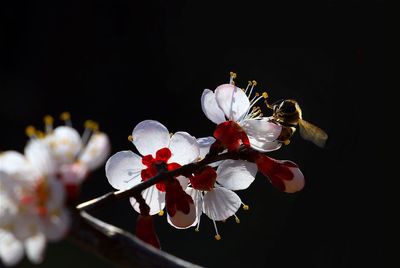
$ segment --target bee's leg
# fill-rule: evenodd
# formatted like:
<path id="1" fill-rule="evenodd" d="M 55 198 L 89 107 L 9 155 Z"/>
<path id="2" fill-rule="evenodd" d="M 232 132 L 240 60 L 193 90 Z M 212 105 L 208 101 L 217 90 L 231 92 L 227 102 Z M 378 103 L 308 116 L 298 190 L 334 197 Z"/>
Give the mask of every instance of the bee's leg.
<path id="1" fill-rule="evenodd" d="M 290 140 L 288 139 L 281 142 L 285 145 L 289 145 L 290 144 Z"/>

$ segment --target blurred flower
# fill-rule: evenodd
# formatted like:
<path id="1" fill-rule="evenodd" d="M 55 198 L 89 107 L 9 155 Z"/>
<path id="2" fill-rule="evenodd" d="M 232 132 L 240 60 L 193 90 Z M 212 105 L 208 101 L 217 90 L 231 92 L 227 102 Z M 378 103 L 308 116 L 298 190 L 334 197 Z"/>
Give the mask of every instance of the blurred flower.
<path id="1" fill-rule="evenodd" d="M 56 241 L 62 239 L 65 235 L 68 229 L 70 221 L 67 210 L 64 207 L 64 199 L 65 195 L 63 185 L 55 178 L 56 165 L 48 147 L 42 140 L 31 140 L 25 148 L 25 156 L 15 151 L 10 151 L 4 152 L 0 156 L 0 258 L 7 265 L 13 265 L 19 262 L 25 253 L 32 263 L 39 263 L 42 261 L 46 244 L 46 241 Z"/>
<path id="2" fill-rule="evenodd" d="M 193 162 L 197 160 L 200 152 L 198 143 L 194 137 L 185 132 L 177 132 L 171 136 L 166 127 L 157 121 L 151 120 L 146 120 L 139 123 L 134 129 L 130 138 L 142 157 L 130 151 L 122 151 L 117 153 L 110 157 L 106 164 L 106 175 L 110 184 L 115 188 L 121 190 L 129 189 L 138 184 L 157 175 L 161 171 L 173 170 L 179 167 Z M 179 185 L 175 180 L 167 180 L 143 190 L 142 195 L 144 199 L 150 208 L 149 214 L 152 215 L 159 213 L 166 206 L 170 219 L 170 223 L 179 228 L 185 228 L 190 226 L 194 221 L 196 216 L 195 207 L 190 197 L 183 191 L 187 186 L 189 179 L 183 176 L 178 176 Z M 136 211 L 140 213 L 140 205 L 135 198 L 130 198 L 131 204 Z"/>
<path id="3" fill-rule="evenodd" d="M 261 108 L 254 106 L 262 99 L 266 99 L 268 95 L 265 91 L 261 96 L 257 93 L 252 97 L 253 90 L 257 81 L 249 81 L 247 88 L 243 90 L 235 86 L 233 81 L 237 74 L 231 73 L 231 79 L 229 84 L 224 84 L 217 87 L 214 92 L 208 89 L 204 89 L 201 99 L 202 110 L 209 120 L 219 125 L 215 133 L 218 140 L 222 141 L 226 148 L 232 150 L 238 147 L 238 144 L 241 140 L 245 145 L 249 142 L 250 146 L 254 149 L 261 152 L 266 152 L 276 150 L 280 148 L 281 144 L 277 139 L 281 133 L 282 127 L 269 121 L 269 118 L 265 118 L 261 112 Z M 243 131 L 247 136 L 243 136 Z"/>
<path id="4" fill-rule="evenodd" d="M 80 185 L 88 176 L 90 171 L 95 170 L 103 164 L 109 155 L 110 151 L 110 143 L 107 135 L 99 131 L 98 124 L 90 120 L 85 122 L 85 131 L 81 137 L 77 130 L 73 129 L 69 113 L 63 112 L 60 117 L 67 124 L 53 129 L 53 118 L 48 115 L 44 117 L 45 127 L 45 132 L 38 131 L 31 126 L 27 128 L 27 134 L 33 139 L 42 139 L 48 144 L 56 165 L 56 172 L 58 177 L 63 183 L 67 190 L 69 198 L 74 199 L 79 195 Z"/>

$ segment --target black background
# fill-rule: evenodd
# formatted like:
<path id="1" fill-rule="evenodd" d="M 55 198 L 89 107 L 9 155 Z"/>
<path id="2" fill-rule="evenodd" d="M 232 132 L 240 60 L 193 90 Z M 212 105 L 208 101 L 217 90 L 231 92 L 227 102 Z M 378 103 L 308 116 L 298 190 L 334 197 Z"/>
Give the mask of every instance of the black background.
<path id="1" fill-rule="evenodd" d="M 133 148 L 126 138 L 138 122 L 145 119 L 160 120 L 171 132 L 185 130 L 198 137 L 210 135 L 215 127 L 201 112 L 200 98 L 203 88 L 213 88 L 228 81 L 229 70 L 238 73 L 237 84 L 245 86 L 248 80 L 257 79 L 260 91 L 267 90 L 272 100 L 295 97 L 302 107 L 304 118 L 326 130 L 329 135 L 327 146 L 322 150 L 295 135 L 290 145 L 272 154 L 275 158 L 292 160 L 299 164 L 306 177 L 306 188 L 298 194 L 289 195 L 278 192 L 262 176 L 258 177 L 248 190 L 239 192 L 244 202 L 250 205 L 250 211 L 239 211 L 241 224 L 236 224 L 233 219 L 219 225 L 222 241 L 215 241 L 211 222 L 203 215 L 201 232 L 174 230 L 162 216 L 156 219 L 157 230 L 164 250 L 192 262 L 209 267 L 357 267 L 366 264 L 382 267 L 383 235 L 383 172 L 376 159 L 383 154 L 377 106 L 382 105 L 383 75 L 383 1 L 347 1 L 345 5 L 332 0 L 322 4 L 285 4 L 279 7 L 258 3 L 209 5 L 183 1 L 116 1 L 15 2 L 1 4 L 0 45 L 0 150 L 22 150 L 27 140 L 23 131 L 29 123 L 40 127 L 44 114 L 57 115 L 64 111 L 71 111 L 74 124 L 79 130 L 85 119 L 98 120 L 102 130 L 109 134 L 114 152 Z M 40 267 L 110 267 L 66 241 L 49 246 L 46 259 Z M 98 212 L 95 216 L 133 232 L 136 214 L 126 201 Z M 83 186 L 82 202 L 111 190 L 101 168 Z M 328 46 L 332 48 L 267 48 L 274 45 Z M 19 267 L 32 267 L 25 260 Z"/>

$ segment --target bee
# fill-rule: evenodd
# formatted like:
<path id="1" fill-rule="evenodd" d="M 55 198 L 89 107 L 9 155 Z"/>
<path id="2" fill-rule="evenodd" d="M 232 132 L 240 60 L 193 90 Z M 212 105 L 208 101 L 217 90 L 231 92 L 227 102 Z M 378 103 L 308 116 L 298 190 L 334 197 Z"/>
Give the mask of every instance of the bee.
<path id="1" fill-rule="evenodd" d="M 302 138 L 312 142 L 321 148 L 325 146 L 328 136 L 323 130 L 316 126 L 302 119 L 302 111 L 299 105 L 295 100 L 291 99 L 287 99 L 276 102 L 271 105 L 266 102 L 268 108 L 272 109 L 273 113 L 271 121 L 282 126 L 282 130 L 280 135 L 277 140 L 280 141 L 286 145 L 290 143 L 290 139 L 296 130 L 297 124 L 299 127 L 299 131 Z"/>

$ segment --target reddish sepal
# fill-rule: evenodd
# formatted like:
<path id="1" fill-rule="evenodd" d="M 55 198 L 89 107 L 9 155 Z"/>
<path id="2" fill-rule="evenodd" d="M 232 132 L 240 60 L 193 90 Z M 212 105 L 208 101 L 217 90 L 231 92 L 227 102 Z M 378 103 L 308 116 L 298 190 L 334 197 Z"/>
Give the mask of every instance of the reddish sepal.
<path id="1" fill-rule="evenodd" d="M 242 144 L 248 147 L 250 146 L 250 143 L 246 133 L 245 132 L 236 122 L 232 121 L 227 121 L 218 125 L 215 131 L 214 132 L 214 136 L 219 142 L 220 140 L 221 145 L 229 151 L 237 151 L 240 147 Z"/>
<path id="2" fill-rule="evenodd" d="M 193 188 L 197 190 L 204 191 L 211 191 L 213 188 L 217 177 L 217 173 L 216 172 L 212 167 L 208 166 L 207 166 L 194 173 L 194 176 L 190 177 L 190 182 Z"/>
<path id="3" fill-rule="evenodd" d="M 157 235 L 155 231 L 153 220 L 151 216 L 147 216 L 139 215 L 137 219 L 136 228 L 136 236 L 143 241 L 155 247 L 156 248 L 160 249 L 160 243 Z"/>
<path id="4" fill-rule="evenodd" d="M 182 188 L 178 180 L 175 179 L 166 183 L 166 197 L 165 195 L 166 202 L 166 206 L 168 214 L 172 217 L 175 215 L 176 211 L 180 211 L 185 214 L 188 214 L 190 211 L 190 204 L 194 204 L 192 197 L 185 192 Z"/>

